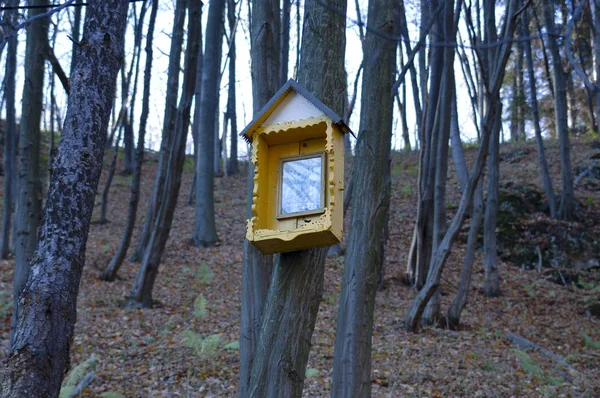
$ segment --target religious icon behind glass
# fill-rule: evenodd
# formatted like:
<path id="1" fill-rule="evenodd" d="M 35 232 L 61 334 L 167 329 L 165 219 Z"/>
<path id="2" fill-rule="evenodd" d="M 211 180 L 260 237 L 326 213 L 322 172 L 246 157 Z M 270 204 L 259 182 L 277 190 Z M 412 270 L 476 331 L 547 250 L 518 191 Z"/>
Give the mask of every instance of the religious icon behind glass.
<path id="1" fill-rule="evenodd" d="M 252 147 L 251 158 L 254 168 L 251 217 L 248 221 L 246 237 L 256 247 L 265 254 L 282 253 L 314 247 L 331 245 L 341 241 L 343 233 L 344 147 L 344 134 L 349 133 L 350 129 L 339 116 L 293 80 L 289 80 L 263 108 L 241 134 Z"/>
<path id="2" fill-rule="evenodd" d="M 278 219 L 323 213 L 325 205 L 325 197 L 324 193 L 325 179 L 325 171 L 324 167 L 325 161 L 325 153 L 321 153 L 323 154 L 294 156 L 280 159 L 279 166 L 279 173 L 278 210 L 277 217 Z"/>

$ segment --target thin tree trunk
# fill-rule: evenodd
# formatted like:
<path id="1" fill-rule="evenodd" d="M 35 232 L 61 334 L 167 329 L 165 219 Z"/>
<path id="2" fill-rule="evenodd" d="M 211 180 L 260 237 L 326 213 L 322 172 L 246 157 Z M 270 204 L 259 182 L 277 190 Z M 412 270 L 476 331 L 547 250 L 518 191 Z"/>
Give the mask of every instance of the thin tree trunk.
<path id="1" fill-rule="evenodd" d="M 475 190 L 471 215 L 471 222 L 469 230 L 466 249 L 461 272 L 459 285 L 457 293 L 448 310 L 447 315 L 447 327 L 452 330 L 456 329 L 460 322 L 462 312 L 467 302 L 467 299 L 471 284 L 471 279 L 475 253 L 477 246 L 477 240 L 483 219 L 483 192 L 481 180 Z"/>
<path id="2" fill-rule="evenodd" d="M 193 126 L 199 130 L 198 142 L 199 150 L 199 159 L 197 159 L 196 176 L 196 188 L 195 229 L 191 240 L 196 247 L 209 247 L 218 240 L 216 228 L 214 204 L 214 171 L 216 118 L 218 114 L 219 84 L 218 86 L 221 58 L 221 49 L 223 36 L 222 23 L 225 6 L 225 0 L 214 0 L 210 3 L 206 31 L 206 38 L 202 79 L 202 96 L 200 100 L 200 109 L 199 126 Z"/>
<path id="3" fill-rule="evenodd" d="M 186 6 L 186 0 L 177 0 L 175 5 L 173 29 L 172 31 L 165 104 L 165 113 L 162 132 L 160 154 L 152 191 L 148 206 L 146 218 L 135 253 L 131 259 L 135 261 L 141 261 L 152 232 L 163 195 L 163 189 L 165 184 L 166 172 L 166 165 L 170 156 L 171 141 L 175 127 L 175 121 L 176 117 L 181 57 L 184 35 L 184 26 Z"/>
<path id="4" fill-rule="evenodd" d="M 200 110 L 200 101 L 202 89 L 202 78 L 204 53 L 203 52 L 203 44 L 202 11 L 203 4 L 201 6 L 201 16 L 198 22 L 200 25 L 200 42 L 198 58 L 198 65 L 196 73 L 196 82 L 194 106 L 194 116 L 192 126 L 192 136 L 194 148 L 193 157 L 194 169 L 194 173 L 190 189 L 188 201 L 188 205 L 191 205 L 195 203 L 196 193 L 198 159 L 199 155 L 198 138 L 199 133 L 198 128 L 193 126 L 199 126 Z"/>
<path id="5" fill-rule="evenodd" d="M 280 57 L 279 81 L 279 85 L 282 86 L 288 79 L 289 50 L 290 30 L 290 22 L 291 0 L 282 0 L 281 18 L 281 22 L 280 26 L 281 30 L 280 48 L 280 52 L 279 59 Z"/>
<path id="6" fill-rule="evenodd" d="M 320 247 L 282 254 L 275 265 L 263 316 L 261 332 L 255 358 L 253 363 L 249 388 L 249 397 L 301 397 L 311 340 L 323 287 L 324 267 L 328 247 Z M 339 114 L 343 114 L 344 104 L 344 88 L 339 86 L 344 77 L 345 19 L 347 5 L 345 0 L 306 0 L 305 5 L 301 62 L 299 72 L 299 82 L 310 92 Z"/>
<path id="7" fill-rule="evenodd" d="M 19 145 L 19 167 L 17 201 L 15 217 L 16 234 L 15 239 L 15 264 L 13 294 L 15 313 L 17 312 L 19 295 L 25 284 L 30 267 L 30 262 L 37 245 L 37 237 L 41 206 L 40 142 L 40 124 L 42 108 L 44 77 L 44 45 L 47 41 L 48 27 L 48 19 L 41 19 L 31 24 L 27 30 L 27 35 L 25 59 L 25 82 L 23 90 Z M 46 12 L 47 8 L 35 8 L 28 11 L 30 17 Z M 50 3 L 46 0 L 36 0 L 29 4 L 39 6 L 46 6 Z M 11 327 L 11 342 L 13 334 L 15 322 Z"/>
<path id="8" fill-rule="evenodd" d="M 552 57 L 552 70 L 554 79 L 555 91 L 554 102 L 556 127 L 560 148 L 561 175 L 562 185 L 562 189 L 559 209 L 557 215 L 559 219 L 567 221 L 572 220 L 575 215 L 575 203 L 573 187 L 573 181 L 570 156 L 570 142 L 569 138 L 567 105 L 565 75 L 562 66 L 562 60 L 556 38 L 556 32 L 554 22 L 554 9 L 549 0 L 543 0 L 544 16 L 546 27 L 548 33 L 547 37 L 548 43 Z"/>
<path id="9" fill-rule="evenodd" d="M 4 203 L 2 217 L 2 238 L 0 242 L 0 257 L 4 259 L 8 258 L 11 245 L 10 244 L 12 229 L 11 223 L 15 206 L 15 191 L 17 172 L 16 156 L 17 150 L 16 109 L 16 74 L 17 62 L 16 58 L 17 54 L 18 40 L 17 35 L 13 35 L 8 41 L 6 67 L 6 74 L 4 80 L 4 92 L 6 100 L 6 118 L 4 132 L 4 157 L 3 161 L 4 173 Z M 12 0 L 6 5 L 15 7 L 18 3 L 18 0 Z M 11 23 L 13 23 L 12 19 L 16 16 L 16 12 L 12 11 L 9 17 Z"/>
<path id="10" fill-rule="evenodd" d="M 364 49 L 365 68 L 362 85 L 360 136 L 357 146 L 354 168 L 358 170 L 354 183 L 361 194 L 354 198 L 352 206 L 352 218 L 337 320 L 332 397 L 366 397 L 371 395 L 371 346 L 374 318 L 375 296 L 383 265 L 383 249 L 385 221 L 390 199 L 387 179 L 392 132 L 394 96 L 390 93 L 395 80 L 397 43 L 382 36 L 374 31 L 392 36 L 397 34 L 395 13 L 399 11 L 396 3 L 391 0 L 370 0 L 368 13 L 369 17 Z"/>
<path id="11" fill-rule="evenodd" d="M 556 218 L 557 212 L 557 203 L 549 172 L 540 125 L 540 116 L 538 107 L 537 92 L 537 86 L 533 63 L 533 59 L 530 41 L 525 41 L 524 46 L 530 93 L 530 106 L 532 114 L 532 121 L 535 133 L 538 156 L 543 182 L 550 210 L 550 214 L 552 218 Z M 529 22 L 528 9 L 523 11 L 521 26 L 523 32 L 522 36 L 529 37 Z"/>
<path id="12" fill-rule="evenodd" d="M 152 233 L 142 260 L 127 306 L 131 308 L 151 308 L 153 303 L 152 294 L 162 256 L 169 236 L 181 183 L 181 176 L 185 159 L 185 148 L 191 114 L 191 108 L 195 89 L 197 64 L 199 48 L 200 30 L 197 22 L 200 16 L 200 2 L 195 0 L 189 0 L 187 4 L 189 11 L 187 32 L 188 38 L 185 59 L 182 94 L 176 114 L 176 123 L 174 133 L 171 142 L 170 155 L 167 161 L 163 196 Z"/>
<path id="13" fill-rule="evenodd" d="M 499 284 L 498 259 L 497 248 L 497 237 L 496 233 L 498 204 L 499 174 L 499 144 L 501 124 L 501 110 L 499 97 L 495 100 L 499 108 L 496 112 L 496 120 L 492 127 L 492 135 L 489 146 L 488 169 L 488 185 L 485 212 L 484 229 L 484 252 L 485 262 L 484 293 L 487 297 L 497 297 L 501 295 Z"/>
<path id="14" fill-rule="evenodd" d="M 492 130 L 496 119 L 497 104 L 495 103 L 504 77 L 505 67 L 509 57 L 512 37 L 515 29 L 516 12 L 516 5 L 514 1 L 510 1 L 507 5 L 506 19 L 503 24 L 503 33 L 502 42 L 496 42 L 494 57 L 496 61 L 486 75 L 488 94 L 486 107 L 482 121 L 482 137 L 480 147 L 467 186 L 464 191 L 456 213 L 450 225 L 436 251 L 432 256 L 429 271 L 425 285 L 414 299 L 405 317 L 404 326 L 408 331 L 416 331 L 427 303 L 436 291 L 439 285 L 443 269 L 465 217 L 467 209 L 471 208 L 475 190 L 482 172 L 488 152 L 488 148 Z"/>
<path id="15" fill-rule="evenodd" d="M 77 293 L 85 259 L 85 250 L 96 190 L 101 170 L 110 110 L 115 91 L 116 79 L 123 54 L 121 44 L 124 39 L 128 1 L 107 0 L 89 3 L 86 19 L 84 40 L 88 43 L 80 48 L 79 57 L 73 76 L 66 120 L 53 175 L 40 232 L 39 246 L 32 261 L 32 270 L 19 296 L 19 305 L 15 316 L 16 328 L 9 355 L 0 373 L 0 395 L 4 397 L 29 397 L 36 398 L 57 397 L 69 362 L 69 349 L 72 341 L 76 316 Z"/>
<path id="16" fill-rule="evenodd" d="M 125 229 L 118 249 L 105 270 L 100 274 L 100 279 L 107 281 L 115 281 L 119 269 L 125 259 L 127 251 L 130 245 L 135 224 L 140 195 L 140 189 L 141 175 L 144 158 L 144 148 L 146 129 L 150 109 L 150 87 L 153 53 L 152 47 L 153 43 L 154 29 L 158 7 L 158 0 L 153 0 L 145 46 L 146 57 L 144 73 L 144 85 L 142 101 L 142 112 L 140 118 L 136 157 L 136 161 L 134 167 L 131 188 L 131 193 L 128 212 Z"/>
<path id="17" fill-rule="evenodd" d="M 436 252 L 447 230 L 446 211 L 446 185 L 448 165 L 448 146 L 451 124 L 447 120 L 451 120 L 452 108 L 452 101 L 440 100 L 454 97 L 454 48 L 443 48 L 443 66 L 439 100 L 435 111 L 434 128 L 439 136 L 436 141 L 437 147 L 431 147 L 431 155 L 435 162 L 433 209 L 433 223 L 431 249 L 432 254 Z M 440 316 L 440 293 L 438 288 L 425 309 L 421 322 L 422 324 L 429 325 L 436 323 Z M 443 14 L 443 18 L 440 23 L 440 31 L 444 31 L 444 37 L 456 37 L 456 32 L 454 26 L 454 12 L 453 8 L 454 2 L 447 0 Z"/>
<path id="18" fill-rule="evenodd" d="M 103 189 L 98 224 L 102 225 L 109 222 L 106 216 L 107 213 L 108 197 L 110 189 L 114 176 L 116 168 L 116 163 L 118 155 L 118 150 L 124 128 L 124 125 L 117 125 L 119 132 L 117 136 L 114 148 L 113 155 L 109 169 L 107 180 Z M 121 123 L 118 119 L 116 123 Z"/>
<path id="19" fill-rule="evenodd" d="M 225 169 L 227 175 L 239 174 L 238 157 L 238 149 L 237 145 L 238 141 L 236 103 L 236 52 L 235 35 L 237 22 L 235 12 L 235 0 L 228 0 L 228 8 L 227 15 L 231 37 L 230 41 L 229 56 L 229 77 L 228 94 L 227 113 L 230 126 L 231 136 L 230 145 L 230 155 Z"/>
<path id="20" fill-rule="evenodd" d="M 249 386 L 252 368 L 260 336 L 262 315 L 271 277 L 273 262 L 273 255 L 264 255 L 245 238 L 243 248 L 241 314 L 240 337 L 240 398 L 249 396 Z M 252 79 L 253 111 L 256 115 L 260 110 L 275 94 L 279 88 L 279 40 L 279 0 L 255 2 L 251 17 L 251 57 Z M 252 207 L 254 168 L 253 164 L 249 162 L 247 181 L 247 195 L 246 214 L 248 218 L 252 218 Z"/>

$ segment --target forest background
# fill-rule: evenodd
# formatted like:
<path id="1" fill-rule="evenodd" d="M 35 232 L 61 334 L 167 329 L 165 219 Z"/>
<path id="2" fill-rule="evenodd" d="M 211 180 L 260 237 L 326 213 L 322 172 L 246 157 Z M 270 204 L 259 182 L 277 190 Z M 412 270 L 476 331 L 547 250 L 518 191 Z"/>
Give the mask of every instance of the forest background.
<path id="1" fill-rule="evenodd" d="M 595 1 L 433 1 L 419 2 L 319 0 L 247 2 L 230 0 L 157 2 L 149 1 L 66 2 L 61 5 L 39 0 L 21 6 L 16 0 L 2 2 L 3 135 L 2 304 L 6 358 L 0 377 L 2 396 L 73 396 L 79 394 L 142 396 L 167 394 L 264 396 L 337 395 L 595 395 L 598 391 L 599 246 L 598 241 L 598 77 L 600 70 L 599 4 Z M 262 255 L 243 238 L 249 207 L 253 169 L 236 134 L 289 77 L 294 77 L 351 125 L 358 140 L 347 139 L 346 238 L 340 245 L 272 256 Z"/>

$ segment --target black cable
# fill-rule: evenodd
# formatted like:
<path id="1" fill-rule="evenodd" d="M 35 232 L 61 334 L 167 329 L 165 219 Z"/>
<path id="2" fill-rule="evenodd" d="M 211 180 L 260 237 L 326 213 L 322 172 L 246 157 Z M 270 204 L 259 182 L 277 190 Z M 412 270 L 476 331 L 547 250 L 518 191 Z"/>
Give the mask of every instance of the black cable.
<path id="1" fill-rule="evenodd" d="M 54 8 L 62 6 L 62 4 L 52 4 L 50 5 L 36 5 L 14 6 L 8 6 L 0 7 L 0 11 L 20 10 L 37 9 L 43 8 L 45 9 Z M 74 3 L 67 6 L 68 7 L 84 7 L 88 5 L 88 3 Z M 144 0 L 129 0 L 130 3 L 142 1 Z"/>

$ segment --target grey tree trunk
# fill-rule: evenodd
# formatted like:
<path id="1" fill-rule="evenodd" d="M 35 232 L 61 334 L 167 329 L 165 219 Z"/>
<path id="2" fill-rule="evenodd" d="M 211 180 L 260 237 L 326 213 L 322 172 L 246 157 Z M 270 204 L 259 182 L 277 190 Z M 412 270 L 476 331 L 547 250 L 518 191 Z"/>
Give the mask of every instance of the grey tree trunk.
<path id="1" fill-rule="evenodd" d="M 485 212 L 484 229 L 484 252 L 485 262 L 484 293 L 487 297 L 497 297 L 501 295 L 501 291 L 499 285 L 499 278 L 496 229 L 497 225 L 499 172 L 499 147 L 501 123 L 501 104 L 499 98 L 497 98 L 498 109 L 496 112 L 496 119 L 492 126 L 492 136 L 490 140 L 488 160 L 488 185 Z"/>
<path id="2" fill-rule="evenodd" d="M 26 282 L 30 267 L 30 262 L 37 245 L 37 237 L 41 206 L 40 144 L 40 126 L 42 107 L 44 76 L 44 45 L 47 41 L 48 27 L 48 19 L 41 19 L 31 24 L 27 29 L 27 34 L 25 60 L 25 82 L 23 90 L 19 145 L 19 167 L 17 201 L 15 217 L 15 264 L 13 294 L 15 313 L 17 308 L 17 301 L 21 291 Z M 47 8 L 35 8 L 28 11 L 30 17 L 46 12 Z M 45 6 L 49 4 L 47 0 L 34 0 L 30 5 Z M 15 323 L 10 329 L 12 337 Z"/>
<path id="3" fill-rule="evenodd" d="M 116 167 L 116 163 L 118 155 L 118 150 L 124 128 L 124 126 L 119 124 L 121 119 L 117 120 L 117 126 L 115 126 L 119 131 L 115 143 L 112 157 L 107 178 L 102 194 L 98 224 L 106 224 L 108 221 L 107 217 L 108 197 L 113 178 L 115 173 Z"/>
<path id="4" fill-rule="evenodd" d="M 548 168 L 540 125 L 540 117 L 537 96 L 537 84 L 534 69 L 532 51 L 530 42 L 526 40 L 524 47 L 529 85 L 530 97 L 530 106 L 532 114 L 532 123 L 534 128 L 538 155 L 543 182 L 550 210 L 550 214 L 552 218 L 556 218 L 557 212 L 557 203 Z M 521 28 L 523 32 L 522 36 L 526 37 L 530 37 L 529 26 L 529 21 L 528 10 L 523 10 Z"/>
<path id="5" fill-rule="evenodd" d="M 202 89 L 202 82 L 203 60 L 204 59 L 203 52 L 203 44 L 202 11 L 203 4 L 201 7 L 201 17 L 198 22 L 200 26 L 200 42 L 198 58 L 198 65 L 196 73 L 196 83 L 194 107 L 194 114 L 192 126 L 192 136 L 194 148 L 193 156 L 194 166 L 194 173 L 190 189 L 188 201 L 188 205 L 191 205 L 195 203 L 197 177 L 196 173 L 199 154 L 198 141 L 199 132 L 197 126 L 199 126 L 200 110 L 200 101 Z"/>
<path id="6" fill-rule="evenodd" d="M 516 6 L 515 1 L 510 1 L 507 6 L 506 18 L 503 22 L 502 41 L 496 42 L 494 57 L 496 61 L 486 75 L 488 91 L 486 101 L 486 107 L 482 121 L 482 136 L 478 153 L 467 186 L 464 191 L 456 213 L 447 231 L 437 249 L 432 256 L 429 271 L 425 285 L 414 299 L 405 317 L 404 326 L 408 331 L 415 331 L 419 324 L 425 307 L 439 286 L 442 271 L 449 255 L 455 239 L 464 220 L 467 209 L 471 208 L 475 190 L 484 167 L 493 126 L 496 120 L 496 113 L 498 108 L 496 103 L 510 53 L 511 39 L 516 26 Z M 494 6 L 491 2 L 487 2 L 486 7 Z"/>
<path id="7" fill-rule="evenodd" d="M 281 20 L 280 59 L 279 84 L 281 87 L 288 79 L 289 50 L 290 32 L 290 22 L 291 0 L 282 0 Z"/>
<path id="8" fill-rule="evenodd" d="M 556 38 L 556 31 L 554 21 L 554 11 L 553 4 L 548 0 L 543 0 L 544 17 L 547 33 L 547 39 L 552 58 L 552 69 L 555 91 L 554 102 L 556 127 L 560 148 L 561 173 L 562 189 L 559 209 L 557 215 L 559 219 L 567 221 L 573 219 L 575 215 L 575 203 L 573 187 L 573 181 L 570 156 L 570 144 L 568 126 L 568 119 L 566 89 L 565 74 L 562 67 L 562 60 Z"/>
<path id="9" fill-rule="evenodd" d="M 594 31 L 593 41 L 594 47 L 594 71 L 596 78 L 596 83 L 597 87 L 600 87 L 600 29 L 596 28 L 600 25 L 600 0 L 591 0 L 591 8 L 593 15 Z M 595 119 L 596 133 L 600 130 L 599 126 L 600 124 L 600 90 L 596 90 L 595 95 L 595 115 Z"/>
<path id="10" fill-rule="evenodd" d="M 5 397 L 22 397 L 45 398 L 58 396 L 62 380 L 69 364 L 69 350 L 73 337 L 78 289 L 85 260 L 85 250 L 96 190 L 101 170 L 110 110 L 115 91 L 116 79 L 122 58 L 122 43 L 124 39 L 128 1 L 122 0 L 90 1 L 86 17 L 84 38 L 86 45 L 81 47 L 71 83 L 71 93 L 63 133 L 55 163 L 40 232 L 39 246 L 31 262 L 32 270 L 20 294 L 16 317 L 16 328 L 9 355 L 0 373 L 0 396 Z"/>
<path id="11" fill-rule="evenodd" d="M 185 59 L 182 94 L 176 114 L 176 123 L 174 133 L 171 142 L 170 155 L 167 160 L 163 195 L 153 230 L 137 274 L 127 306 L 135 308 L 151 308 L 153 303 L 152 294 L 161 259 L 169 236 L 181 183 L 181 176 L 185 159 L 185 147 L 191 115 L 191 108 L 195 90 L 197 63 L 199 48 L 200 26 L 197 22 L 200 17 L 200 0 L 187 0 L 187 6 L 189 10 L 188 25 L 188 40 L 185 55 Z"/>
<path id="12" fill-rule="evenodd" d="M 71 32 L 72 36 L 72 46 L 71 57 L 70 72 L 70 76 L 73 76 L 73 73 L 77 59 L 78 48 L 78 44 L 80 41 L 81 19 L 82 9 L 81 5 L 83 2 L 83 0 L 77 0 L 74 2 L 75 6 L 73 7 L 74 11 L 74 16 L 72 28 Z"/>
<path id="13" fill-rule="evenodd" d="M 323 288 L 324 270 L 327 246 L 282 254 L 275 265 L 263 316 L 259 341 L 252 367 L 248 397 L 301 397 L 311 340 Z M 345 0 L 306 0 L 305 5 L 301 61 L 298 75 L 300 84 L 339 114 L 343 114 L 345 86 L 339 82 L 344 82 L 345 18 L 347 5 Z"/>
<path id="14" fill-rule="evenodd" d="M 200 101 L 200 109 L 199 126 L 194 128 L 199 128 L 198 144 L 199 148 L 196 171 L 196 195 L 195 218 L 195 229 L 191 240 L 194 245 L 200 247 L 209 247 L 218 240 L 215 221 L 214 200 L 214 190 L 215 128 L 219 94 L 219 78 L 221 59 L 221 48 L 223 35 L 222 26 L 225 7 L 225 0 L 213 0 L 209 6 L 206 33 L 206 38 L 203 65 L 202 84 L 202 95 Z"/>
<path id="15" fill-rule="evenodd" d="M 245 239 L 243 249 L 240 342 L 240 397 L 247 397 L 252 368 L 261 330 L 261 321 L 272 272 L 273 256 L 263 254 Z M 279 88 L 279 25 L 279 0 L 255 2 L 252 10 L 251 21 L 251 54 L 253 111 L 255 115 L 272 98 Z M 254 167 L 250 161 L 247 179 L 247 199 L 246 214 L 248 218 L 252 218 L 251 205 L 252 207 Z"/>
<path id="16" fill-rule="evenodd" d="M 150 85 L 153 55 L 153 51 L 152 47 L 153 43 L 154 29 L 158 7 L 159 0 L 153 0 L 152 6 L 146 39 L 146 48 L 145 46 L 146 57 L 144 73 L 144 84 L 142 100 L 142 108 L 139 126 L 136 158 L 133 173 L 129 206 L 125 229 L 118 249 L 105 270 L 100 274 L 100 279 L 107 281 L 115 281 L 119 269 L 125 259 L 127 251 L 130 245 L 136 218 L 140 195 L 140 190 L 141 174 L 144 157 L 144 146 L 147 122 L 149 114 Z"/>
<path id="17" fill-rule="evenodd" d="M 352 218 L 337 321 L 332 397 L 369 397 L 371 393 L 371 348 L 376 290 L 383 264 L 383 242 L 384 223 L 390 199 L 385 177 L 390 153 L 393 117 L 393 105 L 394 97 L 391 92 L 396 73 L 396 42 L 384 37 L 397 35 L 398 27 L 396 23 L 399 6 L 392 0 L 370 0 L 368 12 L 368 24 L 364 48 L 365 52 L 364 59 L 365 65 L 362 85 L 360 138 L 357 144 L 354 167 L 357 171 L 354 182 L 355 188 L 362 193 L 352 200 Z"/>
<path id="18" fill-rule="evenodd" d="M 434 127 L 435 133 L 439 136 L 436 141 L 437 147 L 431 147 L 432 165 L 435 161 L 435 169 L 433 195 L 433 219 L 432 240 L 430 253 L 435 253 L 447 230 L 446 211 L 446 185 L 448 165 L 448 147 L 451 123 L 447 123 L 452 118 L 452 101 L 442 99 L 454 98 L 454 57 L 455 51 L 451 48 L 444 48 L 442 53 L 443 59 L 442 79 L 439 97 L 435 111 Z M 454 25 L 454 18 L 453 1 L 446 1 L 440 26 L 445 38 L 456 38 L 456 33 Z M 440 293 L 438 289 L 428 303 L 421 320 L 422 324 L 429 325 L 436 323 L 440 316 Z M 430 108 L 429 112 L 434 111 Z"/>
<path id="19" fill-rule="evenodd" d="M 6 100 L 6 118 L 4 132 L 4 157 L 3 161 L 4 173 L 4 203 L 2 217 L 2 237 L 0 241 L 0 257 L 4 259 L 8 258 L 11 245 L 12 223 L 11 224 L 15 206 L 15 200 L 16 174 L 17 170 L 16 157 L 17 152 L 16 107 L 15 99 L 16 93 L 16 78 L 18 37 L 15 35 L 8 40 L 6 64 L 6 72 L 4 80 L 4 93 Z M 17 13 L 13 11 L 8 14 L 8 19 L 11 23 L 15 23 L 12 19 L 16 17 Z M 13 0 L 7 3 L 8 6 L 16 6 L 19 1 Z"/>
<path id="20" fill-rule="evenodd" d="M 135 261 L 141 261 L 145 251 L 153 229 L 158 211 L 161 205 L 166 176 L 166 167 L 170 154 L 172 137 L 174 132 L 177 107 L 177 101 L 179 86 L 179 77 L 181 70 L 181 56 L 184 37 L 184 28 L 186 5 L 186 0 L 177 0 L 175 7 L 173 27 L 172 31 L 165 102 L 165 110 L 158 165 L 154 181 L 152 193 L 150 198 L 146 217 L 136 250 L 132 258 Z"/>
<path id="21" fill-rule="evenodd" d="M 236 102 L 236 48 L 235 41 L 236 27 L 235 0 L 228 0 L 227 15 L 231 37 L 230 41 L 229 56 L 229 78 L 227 111 L 227 115 L 230 122 L 230 155 L 226 167 L 226 175 L 233 175 L 239 173 L 238 158 L 238 149 L 237 147 L 238 141 Z"/>

